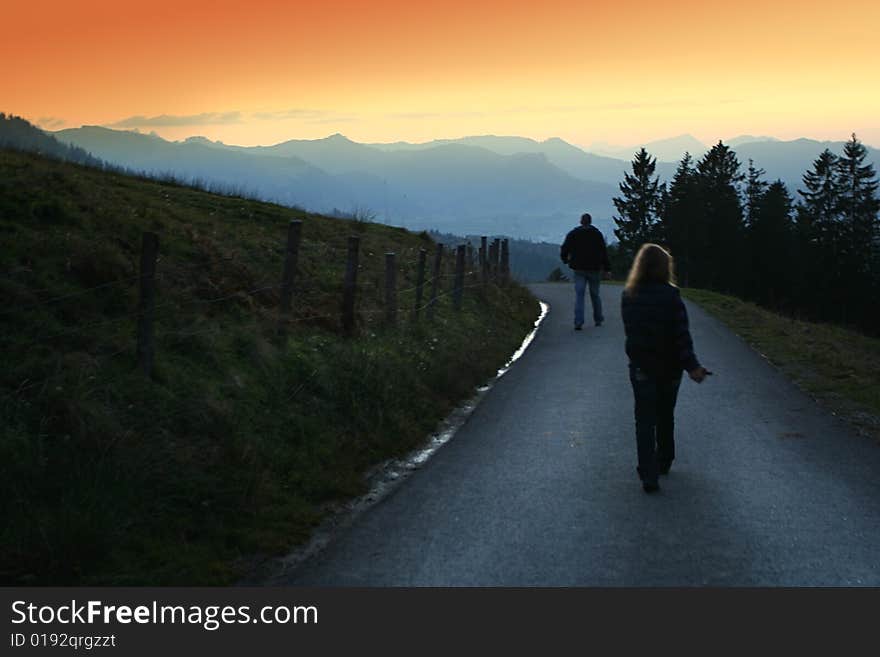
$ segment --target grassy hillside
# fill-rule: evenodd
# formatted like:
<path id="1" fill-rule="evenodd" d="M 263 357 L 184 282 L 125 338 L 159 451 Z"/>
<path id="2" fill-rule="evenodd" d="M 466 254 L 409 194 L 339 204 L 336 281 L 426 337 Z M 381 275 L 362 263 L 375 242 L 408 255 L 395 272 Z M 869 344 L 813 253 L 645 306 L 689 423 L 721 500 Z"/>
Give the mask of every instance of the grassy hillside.
<path id="1" fill-rule="evenodd" d="M 279 554 L 306 537 L 328 502 L 362 492 L 362 472 L 372 463 L 416 446 L 455 404 L 494 373 L 521 341 L 537 315 L 536 301 L 522 287 L 490 287 L 481 299 L 476 288 L 466 289 L 464 309 L 458 314 L 444 295 L 433 323 L 403 318 L 396 328 L 383 328 L 381 299 L 385 251 L 397 252 L 401 309 L 412 306 L 417 249 L 435 247 L 428 238 L 386 226 L 324 218 L 268 204 L 221 196 L 0 150 L 0 390 L 0 581 L 7 584 L 211 584 L 232 582 L 257 554 Z M 159 233 L 155 375 L 148 381 L 134 368 L 138 264 L 141 234 L 147 229 Z M 286 224 L 295 217 L 304 221 L 294 306 L 284 339 L 277 337 L 279 288 Z M 344 339 L 338 327 L 346 240 L 353 232 L 362 237 L 357 334 Z M 442 278 L 442 289 L 448 293 L 452 278 Z"/>
<path id="2" fill-rule="evenodd" d="M 783 316 L 736 298 L 705 290 L 682 289 L 683 295 L 720 319 L 800 386 L 833 411 L 847 420 L 863 432 L 880 441 L 880 340 L 838 326 L 805 321 Z"/>

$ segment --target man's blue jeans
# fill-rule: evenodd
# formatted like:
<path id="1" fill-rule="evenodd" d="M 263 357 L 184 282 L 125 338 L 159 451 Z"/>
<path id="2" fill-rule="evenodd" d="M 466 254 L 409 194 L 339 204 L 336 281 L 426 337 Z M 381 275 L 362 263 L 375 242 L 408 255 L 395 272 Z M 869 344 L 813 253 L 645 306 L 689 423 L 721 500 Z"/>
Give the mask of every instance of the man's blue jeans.
<path id="1" fill-rule="evenodd" d="M 601 299 L 599 292 L 602 275 L 601 271 L 586 271 L 574 270 L 575 291 L 576 295 L 575 304 L 575 316 L 574 320 L 575 326 L 582 326 L 584 323 L 585 305 L 585 293 L 587 285 L 589 285 L 589 289 L 594 321 L 597 325 L 604 321 Z"/>
<path id="2" fill-rule="evenodd" d="M 638 466 L 637 470 L 642 480 L 648 482 L 656 482 L 659 468 L 670 465 L 675 457 L 674 428 L 674 413 L 681 377 L 659 377 L 650 375 L 630 363 L 630 378 L 634 394 Z"/>

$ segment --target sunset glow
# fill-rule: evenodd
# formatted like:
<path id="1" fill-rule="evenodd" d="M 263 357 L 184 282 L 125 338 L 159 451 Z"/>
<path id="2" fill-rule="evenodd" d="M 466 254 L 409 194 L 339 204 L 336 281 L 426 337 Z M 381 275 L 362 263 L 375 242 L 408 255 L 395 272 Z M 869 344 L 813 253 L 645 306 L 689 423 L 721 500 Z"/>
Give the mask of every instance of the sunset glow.
<path id="1" fill-rule="evenodd" d="M 721 2 L 688 0 L 666 3 L 643 0 L 549 0 L 535 5 L 489 0 L 454 2 L 388 0 L 323 2 L 239 1 L 122 3 L 103 0 L 4 4 L 5 29 L 0 48 L 0 111 L 17 114 L 50 129 L 91 124 L 152 131 L 172 140 L 198 134 L 240 145 L 267 144 L 294 138 L 319 138 L 339 131 L 358 141 L 418 141 L 475 134 L 514 134 L 540 139 L 557 136 L 583 146 L 599 140 L 623 145 L 688 133 L 708 142 L 745 133 L 789 138 L 846 139 L 853 130 L 868 144 L 880 144 L 880 92 L 877 85 L 876 37 L 880 29 L 880 4 L 873 0 L 841 0 L 835 3 L 801 0 Z"/>

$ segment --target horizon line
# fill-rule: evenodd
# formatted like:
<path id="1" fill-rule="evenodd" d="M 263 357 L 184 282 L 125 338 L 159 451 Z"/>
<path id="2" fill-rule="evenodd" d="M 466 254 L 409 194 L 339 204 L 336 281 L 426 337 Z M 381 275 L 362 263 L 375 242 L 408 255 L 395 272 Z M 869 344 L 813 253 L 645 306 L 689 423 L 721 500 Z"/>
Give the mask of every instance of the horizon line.
<path id="1" fill-rule="evenodd" d="M 559 141 L 590 154 L 615 159 L 623 159 L 618 155 L 613 155 L 609 153 L 649 146 L 658 142 L 669 142 L 677 139 L 688 138 L 695 140 L 707 151 L 719 142 L 728 146 L 728 142 L 745 137 L 754 137 L 753 141 L 743 143 L 790 143 L 798 141 L 811 141 L 820 144 L 834 144 L 848 141 L 849 137 L 841 139 L 822 139 L 806 136 L 784 139 L 770 135 L 759 135 L 741 134 L 708 143 L 689 133 L 682 133 L 669 137 L 661 137 L 629 146 L 595 142 L 603 145 L 606 149 L 595 149 L 555 136 L 543 139 L 513 134 L 477 133 L 465 134 L 454 137 L 441 137 L 426 141 L 409 141 L 402 139 L 391 141 L 357 141 L 338 131 L 314 139 L 291 137 L 274 143 L 247 145 L 230 143 L 219 140 L 213 140 L 201 134 L 194 134 L 178 139 L 170 139 L 162 136 L 155 130 L 146 131 L 136 127 L 128 128 L 111 127 L 115 124 L 83 124 L 78 127 L 71 127 L 52 129 L 43 128 L 36 123 L 33 124 L 45 132 L 54 134 L 60 132 L 88 128 L 98 128 L 114 132 L 134 134 L 158 138 L 169 143 L 181 144 L 194 139 L 201 139 L 213 144 L 236 148 L 269 148 L 293 141 L 308 142 L 319 142 L 337 137 L 341 137 L 355 144 L 367 146 L 391 146 L 395 145 L 424 146 L 436 143 L 452 142 L 475 138 L 522 139 L 542 144 L 553 141 Z M 879 151 L 879 147 L 860 140 L 861 144 Z M 11 113 L 6 116 L 17 116 Z M 850 130 L 849 135 L 855 134 Z"/>

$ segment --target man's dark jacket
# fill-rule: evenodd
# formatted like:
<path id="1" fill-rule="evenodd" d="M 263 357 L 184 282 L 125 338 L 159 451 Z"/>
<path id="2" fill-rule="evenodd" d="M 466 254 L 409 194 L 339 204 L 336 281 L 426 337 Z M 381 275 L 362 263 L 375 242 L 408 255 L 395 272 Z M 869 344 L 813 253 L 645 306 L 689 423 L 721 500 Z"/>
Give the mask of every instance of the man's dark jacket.
<path id="1" fill-rule="evenodd" d="M 631 363 L 649 375 L 660 378 L 678 378 L 683 370 L 690 372 L 699 366 L 689 331 L 688 316 L 678 288 L 666 283 L 649 283 L 638 287 L 632 294 L 624 292 L 622 298 L 622 314 L 626 337 L 625 349 Z"/>
<path id="2" fill-rule="evenodd" d="M 574 270 L 579 271 L 611 271 L 604 238 L 599 230 L 593 226 L 577 226 L 568 233 L 561 247 L 560 258 Z"/>

